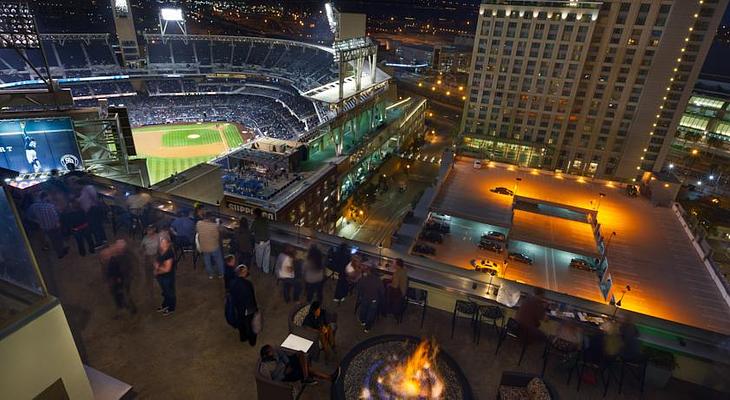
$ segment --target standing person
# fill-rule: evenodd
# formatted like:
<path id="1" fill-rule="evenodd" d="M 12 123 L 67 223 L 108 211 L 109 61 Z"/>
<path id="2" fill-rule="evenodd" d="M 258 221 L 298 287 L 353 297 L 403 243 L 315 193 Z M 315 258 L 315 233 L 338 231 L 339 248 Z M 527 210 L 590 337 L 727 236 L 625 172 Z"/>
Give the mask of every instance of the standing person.
<path id="1" fill-rule="evenodd" d="M 325 274 L 323 263 L 323 256 L 316 244 L 312 244 L 309 249 L 303 267 L 303 271 L 305 286 L 305 290 L 307 302 L 312 302 L 316 294 L 316 300 L 320 302 L 323 301 L 323 290 Z"/>
<path id="2" fill-rule="evenodd" d="M 63 215 L 63 223 L 66 225 L 73 235 L 77 244 L 79 253 L 82 257 L 86 255 L 86 248 L 88 245 L 89 253 L 95 253 L 95 245 L 90 230 L 86 214 L 81 208 L 77 200 L 72 200 L 69 207 Z"/>
<path id="3" fill-rule="evenodd" d="M 132 269 L 132 259 L 128 251 L 127 244 L 123 239 L 119 239 L 106 249 L 101 252 L 100 257 L 105 267 L 105 276 L 118 311 L 127 310 L 132 314 L 136 314 L 136 307 L 131 295 Z"/>
<path id="4" fill-rule="evenodd" d="M 134 193 L 126 198 L 126 203 L 128 207 L 130 214 L 137 217 L 142 225 L 142 226 L 146 226 L 147 222 L 147 210 L 148 206 L 152 199 L 150 195 L 142 190 L 141 188 L 135 186 Z"/>
<path id="5" fill-rule="evenodd" d="M 163 317 L 171 314 L 175 311 L 176 307 L 175 280 L 175 258 L 169 238 L 162 236 L 160 240 L 157 259 L 154 264 L 154 274 L 162 291 L 163 301 L 157 311 L 162 313 Z"/>
<path id="6" fill-rule="evenodd" d="M 301 288 L 299 282 L 296 278 L 295 261 L 295 249 L 290 245 L 286 245 L 284 251 L 278 255 L 275 269 L 277 276 L 282 283 L 284 302 L 289 303 L 291 299 L 290 293 L 293 291 L 293 295 L 294 301 L 299 301 L 300 292 Z"/>
<path id="7" fill-rule="evenodd" d="M 236 258 L 236 256 L 232 254 L 227 254 L 224 259 L 224 286 L 227 293 L 230 289 L 231 285 L 236 277 L 236 269 L 238 265 Z"/>
<path id="8" fill-rule="evenodd" d="M 388 285 L 387 300 L 388 312 L 392 313 L 395 317 L 399 314 L 403 306 L 408 287 L 408 278 L 404 263 L 402 259 L 399 258 L 395 260 L 395 267 L 391 281 Z"/>
<path id="9" fill-rule="evenodd" d="M 368 333 L 372 327 L 378 312 L 379 305 L 382 301 L 384 294 L 384 289 L 382 281 L 379 278 L 370 268 L 364 268 L 362 276 L 357 285 L 359 302 L 359 320 L 364 327 L 364 332 Z"/>
<path id="10" fill-rule="evenodd" d="M 143 255 L 142 272 L 142 276 L 144 280 L 145 289 L 148 293 L 151 299 L 153 295 L 154 277 L 153 273 L 154 269 L 154 264 L 157 257 L 160 240 L 160 235 L 154 225 L 148 225 L 144 236 L 141 242 L 141 246 Z"/>
<path id="11" fill-rule="evenodd" d="M 349 291 L 349 285 L 346 274 L 346 268 L 351 260 L 351 253 L 349 248 L 345 242 L 342 242 L 335 251 L 332 261 L 332 267 L 334 271 L 338 273 L 338 278 L 333 301 L 338 303 L 343 302 Z"/>
<path id="12" fill-rule="evenodd" d="M 170 230 L 174 236 L 173 239 L 175 245 L 181 248 L 193 245 L 195 238 L 196 228 L 196 224 L 193 220 L 192 216 L 192 212 L 181 211 L 178 215 L 172 222 L 170 225 Z"/>
<path id="13" fill-rule="evenodd" d="M 46 239 L 50 244 L 59 259 L 63 258 L 68 253 L 68 249 L 65 245 L 61 228 L 60 218 L 54 205 L 50 201 L 47 192 L 41 192 L 38 197 L 38 200 L 29 207 L 30 218 L 37 224 L 43 233 Z"/>
<path id="14" fill-rule="evenodd" d="M 251 229 L 253 234 L 255 245 L 255 249 L 254 247 L 256 265 L 266 273 L 270 273 L 270 247 L 269 224 L 269 220 L 263 217 L 263 212 L 260 208 L 256 208 L 254 211 L 255 218 L 251 225 Z"/>
<path id="15" fill-rule="evenodd" d="M 88 178 L 82 178 L 77 181 L 79 188 L 78 200 L 82 209 L 86 214 L 89 223 L 91 234 L 93 235 L 94 241 L 97 247 L 106 243 L 107 239 L 104 227 L 105 215 L 105 206 L 99 199 L 98 193 Z"/>
<path id="16" fill-rule="evenodd" d="M 232 241 L 231 240 L 232 249 L 239 262 L 246 265 L 250 265 L 253 252 L 253 236 L 247 220 L 245 217 L 241 217 L 239 221 L 239 225 Z"/>
<path id="17" fill-rule="evenodd" d="M 521 339 L 531 342 L 541 339 L 546 335 L 539 329 L 540 324 L 546 317 L 547 305 L 544 299 L 544 289 L 535 286 L 533 295 L 528 295 L 522 300 L 516 313 L 515 318 L 526 335 Z"/>
<path id="18" fill-rule="evenodd" d="M 206 270 L 211 280 L 216 274 L 218 278 L 223 278 L 223 258 L 220 241 L 220 226 L 219 222 L 209 218 L 197 221 L 196 228 L 198 238 L 199 250 L 202 254 Z"/>
<path id="19" fill-rule="evenodd" d="M 238 328 L 240 341 L 242 342 L 247 340 L 252 347 L 256 345 L 257 336 L 252 327 L 252 322 L 255 314 L 258 310 L 255 294 L 255 290 L 251 281 L 247 279 L 249 275 L 249 268 L 242 264 L 237 266 L 235 270 L 236 278 L 231 282 L 230 291 L 233 302 L 237 312 L 239 324 Z"/>

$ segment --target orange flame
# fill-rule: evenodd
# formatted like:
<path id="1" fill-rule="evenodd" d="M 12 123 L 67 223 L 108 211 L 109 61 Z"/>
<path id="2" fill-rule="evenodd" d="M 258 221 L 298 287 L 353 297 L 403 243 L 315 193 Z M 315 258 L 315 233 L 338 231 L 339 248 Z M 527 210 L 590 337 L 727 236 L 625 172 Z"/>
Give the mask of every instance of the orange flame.
<path id="1" fill-rule="evenodd" d="M 422 340 L 406 361 L 392 370 L 389 376 L 389 385 L 392 390 L 399 395 L 405 398 L 417 398 L 440 399 L 443 392 L 444 386 L 442 380 L 433 366 L 435 358 L 438 352 L 438 348 L 435 343 L 427 340 Z"/>

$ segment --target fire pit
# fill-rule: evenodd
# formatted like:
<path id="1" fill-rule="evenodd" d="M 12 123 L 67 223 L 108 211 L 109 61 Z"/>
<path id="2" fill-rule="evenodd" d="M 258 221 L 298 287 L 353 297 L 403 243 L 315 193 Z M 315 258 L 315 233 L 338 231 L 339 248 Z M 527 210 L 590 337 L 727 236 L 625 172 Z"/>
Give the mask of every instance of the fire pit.
<path id="1" fill-rule="evenodd" d="M 471 388 L 461 370 L 451 357 L 440 349 L 436 343 L 411 336 L 397 335 L 385 335 L 369 339 L 355 346 L 342 360 L 340 377 L 333 386 L 332 399 L 343 400 L 393 400 L 398 399 L 437 400 L 472 400 Z"/>

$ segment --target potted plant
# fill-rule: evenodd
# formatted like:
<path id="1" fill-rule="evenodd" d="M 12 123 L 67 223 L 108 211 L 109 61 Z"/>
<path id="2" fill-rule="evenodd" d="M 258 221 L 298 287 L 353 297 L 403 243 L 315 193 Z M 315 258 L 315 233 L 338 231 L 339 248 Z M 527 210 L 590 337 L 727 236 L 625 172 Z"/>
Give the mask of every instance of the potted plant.
<path id="1" fill-rule="evenodd" d="M 678 366 L 673 353 L 655 348 L 646 348 L 644 352 L 647 358 L 646 382 L 656 387 L 661 388 L 665 387 L 672 376 L 674 369 Z"/>

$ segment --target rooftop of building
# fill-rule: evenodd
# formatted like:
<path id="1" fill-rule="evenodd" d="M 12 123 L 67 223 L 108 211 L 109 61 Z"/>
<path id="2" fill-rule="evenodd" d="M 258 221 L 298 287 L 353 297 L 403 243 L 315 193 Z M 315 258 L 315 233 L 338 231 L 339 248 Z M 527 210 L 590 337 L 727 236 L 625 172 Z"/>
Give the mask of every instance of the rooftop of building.
<path id="1" fill-rule="evenodd" d="M 601 234 L 606 240 L 615 232 L 608 251 L 608 263 L 615 287 L 631 286 L 631 292 L 624 300 L 624 306 L 631 310 L 669 320 L 726 334 L 730 333 L 730 309 L 673 210 L 669 208 L 655 207 L 646 199 L 629 197 L 625 193 L 623 184 L 553 173 L 547 171 L 522 169 L 493 163 L 482 169 L 474 169 L 470 160 L 456 161 L 453 170 L 444 184 L 432 207 L 435 211 L 460 218 L 472 225 L 480 223 L 504 230 L 511 228 L 512 197 L 491 192 L 496 187 L 515 188 L 516 178 L 521 178 L 517 189 L 518 195 L 586 209 L 597 209 L 597 220 L 601 227 Z M 595 275 L 572 270 L 562 260 L 567 257 L 558 252 L 556 257 L 532 246 L 524 251 L 534 252 L 535 264 L 528 266 L 511 264 L 506 278 L 599 302 L 605 303 L 597 286 Z M 465 266 L 478 252 L 471 242 L 461 245 L 453 238 L 448 244 L 453 248 L 460 246 L 459 251 L 445 252 L 434 259 L 456 266 Z M 534 218 L 522 218 L 518 221 L 531 227 L 526 230 L 543 231 L 550 237 L 550 228 L 541 229 Z M 468 227 L 469 231 L 482 228 Z"/>
<path id="2" fill-rule="evenodd" d="M 173 315 L 165 317 L 154 311 L 158 304 L 159 292 L 144 281 L 141 266 L 136 264 L 131 293 L 138 310 L 134 315 L 116 311 L 112 297 L 99 269 L 98 257 L 79 257 L 74 251 L 61 262 L 42 249 L 40 238 L 34 236 L 32 242 L 51 292 L 59 297 L 84 363 L 131 385 L 136 398 L 187 398 L 256 399 L 255 372 L 261 346 L 268 344 L 279 346 L 289 333 L 287 318 L 294 305 L 283 302 L 280 287 L 273 277 L 254 269 L 251 277 L 256 293 L 259 309 L 263 313 L 264 327 L 255 347 L 239 341 L 237 331 L 227 325 L 223 315 L 224 290 L 222 280 L 208 280 L 200 261 L 194 266 L 189 256 L 178 264 L 176 276 L 177 309 Z M 505 370 L 539 375 L 542 365 L 543 345 L 529 346 L 521 365 L 516 365 L 521 348 L 516 341 L 507 340 L 498 354 L 494 354 L 497 343 L 496 333 L 488 324 L 483 326 L 480 344 L 473 343 L 468 319 L 458 318 L 454 336 L 450 338 L 451 313 L 428 307 L 422 328 L 420 307 L 409 306 L 401 323 L 397 323 L 391 316 L 379 318 L 370 333 L 364 333 L 353 310 L 354 296 L 339 305 L 331 302 L 335 281 L 326 280 L 324 309 L 338 313 L 336 341 L 338 350 L 336 360 L 327 362 L 322 359 L 313 364 L 319 371 L 332 372 L 349 351 L 364 340 L 383 334 L 400 334 L 435 339 L 440 349 L 450 355 L 465 374 L 476 399 L 496 398 L 501 375 Z M 665 388 L 648 387 L 641 395 L 638 383 L 627 376 L 620 395 L 616 378 L 612 379 L 606 397 L 600 385 L 583 382 L 578 392 L 575 374 L 568 385 L 565 367 L 555 355 L 550 361 L 544 377 L 554 388 L 560 399 L 673 399 L 724 399 L 723 394 L 673 378 Z M 323 382 L 304 390 L 301 400 L 330 399 L 330 383 Z M 142 254 L 137 240 L 131 240 L 133 254 Z M 555 329 L 557 324 L 545 323 L 543 329 Z"/>

